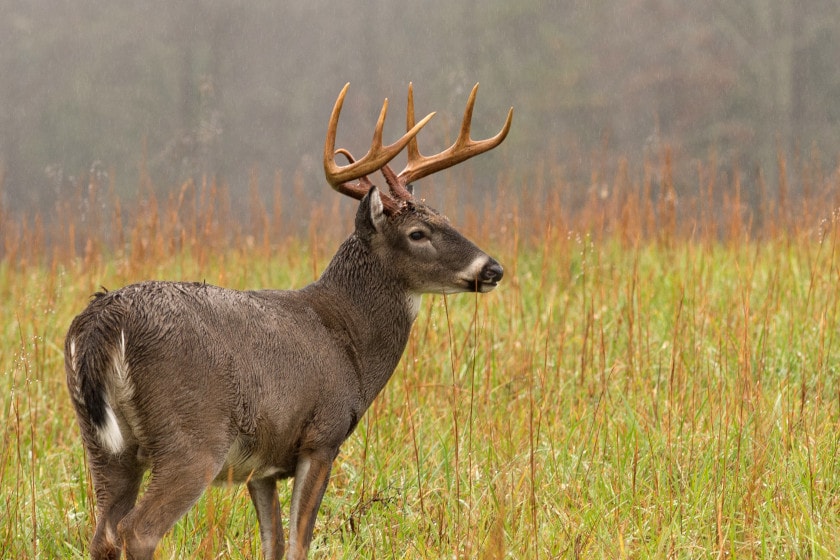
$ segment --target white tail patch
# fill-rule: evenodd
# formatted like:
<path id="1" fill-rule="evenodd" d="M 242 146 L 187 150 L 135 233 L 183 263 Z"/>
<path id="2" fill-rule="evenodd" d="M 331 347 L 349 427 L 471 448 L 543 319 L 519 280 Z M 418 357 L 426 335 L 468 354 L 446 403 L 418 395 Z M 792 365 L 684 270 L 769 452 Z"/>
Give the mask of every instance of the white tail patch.
<path id="1" fill-rule="evenodd" d="M 114 367 L 118 377 L 121 381 L 125 381 L 127 379 L 128 371 L 128 365 L 126 359 L 126 346 L 125 333 L 122 329 L 120 335 L 120 344 L 118 352 L 114 359 Z"/>
<path id="2" fill-rule="evenodd" d="M 129 399 L 133 396 L 133 385 L 129 377 L 129 366 L 126 356 L 126 341 L 125 332 L 121 330 L 120 337 L 120 343 L 113 357 L 113 369 L 114 369 L 117 392 L 117 398 L 121 401 Z"/>
<path id="3" fill-rule="evenodd" d="M 112 357 L 116 385 L 119 389 L 115 394 L 111 392 L 111 398 L 123 398 L 130 396 L 132 387 L 128 378 L 129 372 L 129 367 L 126 357 L 126 345 L 125 332 L 121 330 L 119 344 Z M 98 429 L 98 434 L 101 444 L 112 453 L 117 454 L 123 450 L 125 443 L 112 404 L 108 402 L 105 409 L 105 424 Z"/>
<path id="4" fill-rule="evenodd" d="M 97 430 L 101 445 L 114 454 L 118 454 L 124 449 L 124 440 L 118 424 L 116 416 L 110 405 L 106 405 L 105 411 L 106 415 L 105 424 Z"/>
<path id="5" fill-rule="evenodd" d="M 77 372 L 77 365 L 76 348 L 75 337 L 70 342 L 69 348 L 70 352 L 70 356 L 71 368 L 73 372 Z"/>

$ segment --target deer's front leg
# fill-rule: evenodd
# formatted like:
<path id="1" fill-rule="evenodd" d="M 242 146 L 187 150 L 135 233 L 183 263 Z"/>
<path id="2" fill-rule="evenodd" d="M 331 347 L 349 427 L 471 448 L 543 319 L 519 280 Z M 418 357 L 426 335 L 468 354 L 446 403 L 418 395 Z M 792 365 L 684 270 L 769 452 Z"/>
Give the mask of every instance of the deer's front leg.
<path id="1" fill-rule="evenodd" d="M 335 453 L 312 452 L 307 454 L 302 454 L 297 464 L 294 482 L 291 507 L 288 560 L 300 560 L 306 557 L 309 547 L 318 510 L 328 482 Z"/>
<path id="2" fill-rule="evenodd" d="M 263 478 L 249 481 L 247 487 L 257 513 L 263 556 L 264 560 L 281 560 L 284 552 L 284 538 L 281 517 L 281 510 L 277 494 L 276 483 L 273 478 Z"/>

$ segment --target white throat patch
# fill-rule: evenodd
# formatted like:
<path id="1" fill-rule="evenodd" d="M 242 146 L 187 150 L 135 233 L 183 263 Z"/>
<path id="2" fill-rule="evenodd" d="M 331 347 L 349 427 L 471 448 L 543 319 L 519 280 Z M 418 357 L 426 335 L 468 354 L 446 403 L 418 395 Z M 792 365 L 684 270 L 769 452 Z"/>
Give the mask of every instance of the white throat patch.
<path id="1" fill-rule="evenodd" d="M 409 293 L 407 297 L 407 306 L 410 318 L 413 323 L 419 313 L 420 308 L 422 300 L 422 294 L 418 293 Z"/>

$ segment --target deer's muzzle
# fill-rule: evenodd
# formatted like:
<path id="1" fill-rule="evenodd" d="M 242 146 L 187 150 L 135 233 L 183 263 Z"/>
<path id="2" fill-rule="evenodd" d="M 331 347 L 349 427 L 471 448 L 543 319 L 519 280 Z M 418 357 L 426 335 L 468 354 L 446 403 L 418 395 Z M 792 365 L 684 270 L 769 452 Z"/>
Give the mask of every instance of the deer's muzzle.
<path id="1" fill-rule="evenodd" d="M 476 279 L 475 285 L 478 292 L 488 292 L 495 288 L 503 276 L 504 272 L 503 267 L 495 260 L 489 257 L 488 260 L 481 269 Z"/>

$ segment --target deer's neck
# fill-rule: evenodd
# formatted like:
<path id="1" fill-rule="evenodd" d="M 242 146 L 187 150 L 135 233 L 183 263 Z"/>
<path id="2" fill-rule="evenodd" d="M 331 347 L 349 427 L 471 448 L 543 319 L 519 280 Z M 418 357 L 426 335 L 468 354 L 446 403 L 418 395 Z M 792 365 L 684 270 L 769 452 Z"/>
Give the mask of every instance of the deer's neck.
<path id="1" fill-rule="evenodd" d="M 358 370 L 364 398 L 368 406 L 391 376 L 403 353 L 419 304 L 419 296 L 407 293 L 404 287 L 388 268 L 377 259 L 368 246 L 354 234 L 343 243 L 319 280 L 306 289 L 319 301 L 326 303 L 317 311 L 338 336 L 349 342 L 347 350 Z"/>

